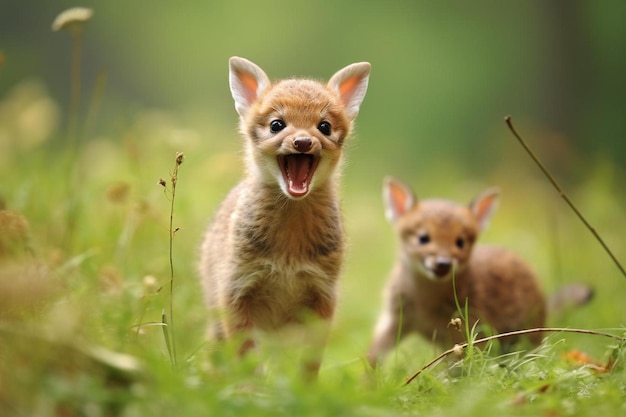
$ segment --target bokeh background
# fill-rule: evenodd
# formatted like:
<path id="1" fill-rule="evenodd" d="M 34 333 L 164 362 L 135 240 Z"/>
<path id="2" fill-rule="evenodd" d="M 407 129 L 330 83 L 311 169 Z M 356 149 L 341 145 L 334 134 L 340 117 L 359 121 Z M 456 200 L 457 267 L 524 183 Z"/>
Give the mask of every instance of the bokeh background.
<path id="1" fill-rule="evenodd" d="M 63 278 L 78 324 L 90 338 L 116 349 L 129 350 L 125 332 L 143 317 L 158 317 L 166 299 L 162 292 L 148 308 L 138 297 L 148 275 L 164 286 L 169 278 L 168 240 L 169 200 L 156 181 L 172 172 L 175 151 L 186 154 L 177 188 L 175 256 L 179 335 L 191 351 L 202 339 L 204 315 L 194 268 L 202 231 L 222 198 L 241 176 L 241 141 L 237 132 L 237 117 L 228 88 L 227 59 L 236 54 L 258 63 L 273 78 L 304 76 L 325 79 L 350 62 L 368 61 L 373 65 L 369 89 L 347 150 L 342 189 L 344 215 L 351 244 L 342 285 L 342 303 L 328 354 L 330 364 L 356 360 L 366 348 L 380 305 L 380 292 L 394 258 L 395 240 L 383 217 L 381 186 L 384 175 L 394 175 L 413 185 L 419 197 L 439 196 L 466 202 L 488 186 L 502 187 L 501 207 L 482 240 L 510 247 L 532 261 L 549 293 L 564 282 L 583 281 L 597 287 L 595 302 L 550 324 L 597 328 L 622 326 L 625 320 L 623 298 L 626 280 L 534 165 L 505 126 L 504 116 L 513 115 L 513 123 L 622 262 L 626 262 L 625 131 L 626 3 L 622 1 L 456 1 L 290 0 L 268 1 L 0 1 L 0 7 L 0 195 L 5 207 L 22 213 L 29 222 L 34 252 L 51 263 L 80 265 Z M 77 152 L 68 146 L 72 47 L 69 31 L 52 32 L 51 25 L 58 12 L 75 5 L 94 8 L 94 17 L 85 25 L 81 63 L 81 93 Z M 71 246 L 66 245 L 68 211 L 75 214 Z"/>

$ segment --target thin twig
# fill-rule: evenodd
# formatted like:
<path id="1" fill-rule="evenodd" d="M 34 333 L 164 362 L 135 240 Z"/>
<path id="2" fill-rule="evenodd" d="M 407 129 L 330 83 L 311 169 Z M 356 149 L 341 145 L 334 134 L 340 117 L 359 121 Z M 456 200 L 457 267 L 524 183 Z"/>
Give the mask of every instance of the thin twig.
<path id="1" fill-rule="evenodd" d="M 174 339 L 169 333 L 169 327 L 165 310 L 164 308 L 162 311 L 162 330 L 168 353 L 170 358 L 170 362 L 174 365 L 176 364 L 176 359 L 174 354 L 172 350 L 172 346 Z"/>
<path id="2" fill-rule="evenodd" d="M 178 170 L 183 161 L 183 153 L 181 152 L 176 153 L 174 170 L 171 176 L 172 189 L 170 213 L 169 232 L 169 252 L 170 274 L 170 289 L 169 312 L 169 323 L 170 330 L 169 332 L 170 340 L 166 340 L 169 349 L 171 340 L 172 355 L 171 356 L 172 364 L 175 366 L 177 362 L 176 348 L 174 332 L 174 317 L 173 313 L 174 281 L 173 249 L 173 239 L 174 235 L 178 230 L 178 228 L 174 229 L 173 224 L 174 212 L 174 208 L 176 189 Z"/>
<path id="3" fill-rule="evenodd" d="M 100 109 L 104 95 L 105 88 L 107 83 L 108 74 L 106 70 L 102 69 L 97 74 L 90 100 L 84 124 L 84 138 L 87 139 L 91 136 L 93 127 L 100 110 Z"/>
<path id="4" fill-rule="evenodd" d="M 626 340 L 623 336 L 617 336 L 613 334 L 586 329 L 564 328 L 535 328 L 502 333 L 479 339 L 473 341 L 472 345 L 475 345 L 502 338 L 512 336 L 522 335 L 541 332 L 553 332 L 576 333 L 608 337 L 622 341 Z M 406 386 L 424 371 L 442 359 L 451 354 L 456 352 L 460 349 L 466 349 L 471 343 L 463 343 L 452 348 L 442 353 L 429 362 L 416 372 L 406 379 L 403 385 Z"/>
<path id="5" fill-rule="evenodd" d="M 69 158 L 68 166 L 67 197 L 66 227 L 63 245 L 66 251 L 71 251 L 75 242 L 76 227 L 81 214 L 80 205 L 80 189 L 82 186 L 81 167 L 78 163 L 79 151 L 78 128 L 80 107 L 81 87 L 81 62 L 83 38 L 83 27 L 76 26 L 71 32 L 72 42 L 71 74 L 69 116 L 67 130 L 67 138 Z"/>
<path id="6" fill-rule="evenodd" d="M 513 126 L 510 115 L 505 117 L 506 123 L 513 134 L 518 140 L 522 146 L 538 166 L 555 188 L 560 195 L 594 236 L 619 269 L 624 277 L 626 277 L 626 271 L 598 233 L 589 223 L 567 196 L 554 178 L 518 133 Z"/>
<path id="7" fill-rule="evenodd" d="M 68 125 L 68 137 L 67 139 L 71 148 L 76 148 L 78 139 L 77 135 L 81 92 L 81 63 L 83 36 L 83 31 L 82 27 L 71 30 L 72 40 L 72 54 L 71 75 L 70 110 Z"/>

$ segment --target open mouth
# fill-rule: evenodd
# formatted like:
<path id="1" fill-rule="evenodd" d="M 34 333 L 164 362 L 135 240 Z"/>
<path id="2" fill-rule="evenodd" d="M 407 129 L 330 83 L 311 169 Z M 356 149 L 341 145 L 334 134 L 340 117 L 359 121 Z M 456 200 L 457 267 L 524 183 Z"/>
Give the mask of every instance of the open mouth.
<path id="1" fill-rule="evenodd" d="M 309 191 L 312 179 L 319 162 L 320 158 L 309 154 L 291 154 L 289 155 L 281 155 L 277 157 L 278 163 L 289 194 L 293 197 L 297 198 L 306 195 Z"/>

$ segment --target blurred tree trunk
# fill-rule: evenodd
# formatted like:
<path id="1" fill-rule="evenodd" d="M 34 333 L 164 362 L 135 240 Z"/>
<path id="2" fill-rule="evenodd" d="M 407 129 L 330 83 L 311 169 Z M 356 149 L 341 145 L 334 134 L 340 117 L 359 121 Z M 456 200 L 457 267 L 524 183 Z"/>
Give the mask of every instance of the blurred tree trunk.
<path id="1" fill-rule="evenodd" d="M 544 73 L 541 79 L 539 95 L 540 107 L 538 117 L 541 123 L 553 133 L 552 139 L 562 143 L 545 144 L 557 164 L 556 168 L 567 169 L 564 165 L 570 165 L 567 161 L 560 159 L 558 154 L 559 150 L 566 152 L 571 144 L 578 148 L 585 148 L 585 138 L 581 136 L 582 127 L 590 98 L 592 76 L 590 34 L 586 26 L 582 0 L 552 0 L 540 2 L 540 9 L 544 17 L 545 42 L 543 46 Z M 567 154 L 560 156 L 565 159 Z"/>
<path id="2" fill-rule="evenodd" d="M 586 161 L 576 161 L 571 152 L 573 145 L 582 158 L 596 154 L 607 156 L 619 166 L 626 166 L 626 143 L 623 139 L 626 122 L 623 100 L 626 93 L 626 85 L 621 81 L 626 71 L 626 56 L 623 51 L 623 41 L 626 35 L 626 2 L 620 1 L 596 2 L 586 2 L 582 0 L 551 0 L 538 3 L 544 19 L 545 43 L 542 50 L 545 64 L 540 93 L 541 103 L 538 118 L 543 125 L 550 128 L 556 135 L 552 139 L 560 144 L 548 144 L 557 169 L 565 169 L 575 176 L 585 176 L 588 170 L 580 170 L 580 163 Z"/>
<path id="3" fill-rule="evenodd" d="M 546 44 L 544 49 L 546 66 L 545 83 L 542 93 L 545 118 L 544 122 L 573 138 L 579 130 L 576 125 L 584 110 L 590 88 L 589 84 L 591 71 L 590 66 L 591 55 L 589 45 L 591 38 L 584 23 L 582 0 L 553 0 L 541 2 L 546 18 Z"/>

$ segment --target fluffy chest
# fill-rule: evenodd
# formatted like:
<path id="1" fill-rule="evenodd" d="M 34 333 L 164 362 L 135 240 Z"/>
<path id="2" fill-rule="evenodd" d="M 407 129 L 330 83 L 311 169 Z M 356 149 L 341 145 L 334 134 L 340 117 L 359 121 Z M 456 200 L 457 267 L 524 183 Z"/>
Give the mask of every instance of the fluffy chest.
<path id="1" fill-rule="evenodd" d="M 271 270 L 281 275 L 292 275 L 313 270 L 323 271 L 327 275 L 337 274 L 343 254 L 344 241 L 339 208 L 333 199 L 311 195 L 304 201 L 278 201 L 274 198 L 256 199 L 254 204 L 249 204 L 246 197 L 241 199 L 233 221 L 236 246 L 234 249 L 241 265 L 248 265 L 252 268 L 257 268 L 259 264 L 271 266 Z"/>
<path id="2" fill-rule="evenodd" d="M 424 276 L 419 276 L 411 269 L 404 265 L 399 268 L 390 294 L 392 305 L 396 303 L 394 298 L 398 299 L 401 304 L 395 306 L 396 314 L 402 314 L 403 319 L 408 326 L 430 338 L 436 328 L 440 334 L 443 330 L 447 335 L 447 329 L 450 319 L 457 314 L 453 287 L 451 281 L 434 281 Z M 463 277 L 460 273 L 456 283 L 457 297 L 462 309 L 468 296 L 468 289 Z"/>
<path id="3" fill-rule="evenodd" d="M 302 322 L 308 314 L 316 310 L 321 301 L 334 303 L 336 286 L 336 276 L 330 275 L 316 265 L 312 264 L 297 264 L 290 267 L 259 261 L 253 267 L 239 272 L 230 283 L 229 294 L 230 304 L 237 306 L 244 306 L 247 313 L 255 325 L 262 329 L 274 329 L 289 323 Z"/>

